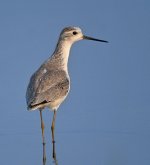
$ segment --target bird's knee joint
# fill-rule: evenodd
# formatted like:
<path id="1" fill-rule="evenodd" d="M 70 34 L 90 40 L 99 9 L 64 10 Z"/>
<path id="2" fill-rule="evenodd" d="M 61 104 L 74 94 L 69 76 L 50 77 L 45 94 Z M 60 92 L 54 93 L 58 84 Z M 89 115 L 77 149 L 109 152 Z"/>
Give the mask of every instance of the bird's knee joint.
<path id="1" fill-rule="evenodd" d="M 53 145 L 55 142 L 55 140 L 52 140 Z"/>

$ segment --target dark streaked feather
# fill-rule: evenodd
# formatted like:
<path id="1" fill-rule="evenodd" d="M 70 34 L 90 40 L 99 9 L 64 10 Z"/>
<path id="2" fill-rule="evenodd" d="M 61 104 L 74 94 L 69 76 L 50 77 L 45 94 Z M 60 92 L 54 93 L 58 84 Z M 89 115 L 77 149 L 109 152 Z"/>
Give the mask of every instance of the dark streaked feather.
<path id="1" fill-rule="evenodd" d="M 30 80 L 30 82 L 28 86 L 26 95 L 28 107 L 33 106 L 37 104 L 39 104 L 45 101 L 46 102 L 50 102 L 54 100 L 54 99 L 58 99 L 61 95 L 62 98 L 63 94 L 65 96 L 69 89 L 69 79 L 68 79 L 65 71 L 63 70 L 47 70 L 47 72 L 42 74 L 41 75 L 42 70 L 40 68 L 38 71 L 34 73 Z"/>

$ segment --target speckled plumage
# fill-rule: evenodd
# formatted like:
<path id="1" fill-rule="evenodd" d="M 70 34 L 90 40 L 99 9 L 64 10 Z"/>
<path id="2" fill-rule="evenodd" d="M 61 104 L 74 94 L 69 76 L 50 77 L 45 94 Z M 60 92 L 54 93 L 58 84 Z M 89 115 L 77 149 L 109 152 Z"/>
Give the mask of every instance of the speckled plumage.
<path id="1" fill-rule="evenodd" d="M 53 70 L 49 65 L 49 68 L 46 68 L 45 64 L 44 64 L 34 73 L 30 80 L 30 82 L 27 89 L 27 93 L 26 95 L 28 108 L 31 109 L 43 108 L 46 106 L 50 107 L 52 109 L 54 108 L 58 108 L 59 104 L 53 107 L 50 105 L 55 103 L 53 102 L 55 101 L 62 98 L 62 99 L 65 98 L 69 91 L 69 78 L 65 71 L 63 70 L 57 69 L 59 70 Z M 46 69 L 46 73 L 45 71 Z"/>
<path id="2" fill-rule="evenodd" d="M 73 30 L 74 30 L 78 29 L 73 27 L 68 27 L 64 29 L 63 29 L 61 33 L 55 50 L 51 57 L 43 63 L 39 69 L 33 74 L 30 80 L 28 87 L 27 86 L 26 98 L 28 109 L 34 110 L 39 108 L 41 109 L 45 107 L 48 107 L 52 109 L 52 110 L 56 110 L 66 97 L 69 91 L 70 87 L 70 80 L 67 66 L 69 54 L 70 49 L 73 42 L 69 41 L 66 41 L 65 37 L 62 35 L 66 32 L 69 32 Z"/>
<path id="3" fill-rule="evenodd" d="M 71 47 L 74 42 L 84 39 L 93 40 L 103 42 L 107 42 L 107 41 L 96 39 L 86 36 L 83 35 L 81 29 L 77 27 L 65 27 L 60 34 L 59 39 L 54 52 L 50 58 L 44 62 L 41 66 L 32 76 L 29 83 L 26 94 L 27 108 L 33 110 L 40 108 L 38 109 L 43 109 L 44 107 L 48 107 L 52 109 L 52 110 L 56 110 L 66 97 L 69 91 L 70 87 L 70 80 L 68 72 L 68 61 L 70 50 Z"/>

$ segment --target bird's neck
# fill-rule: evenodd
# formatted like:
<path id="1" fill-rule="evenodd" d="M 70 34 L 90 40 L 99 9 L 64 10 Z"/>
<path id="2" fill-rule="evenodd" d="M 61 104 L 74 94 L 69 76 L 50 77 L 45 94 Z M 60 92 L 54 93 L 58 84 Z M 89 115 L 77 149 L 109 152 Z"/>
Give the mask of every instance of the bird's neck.
<path id="1" fill-rule="evenodd" d="M 71 45 L 72 47 L 72 43 L 68 41 L 63 40 L 59 40 L 56 46 L 55 51 L 54 50 L 53 56 L 52 58 L 58 61 L 55 61 L 59 63 L 58 64 L 60 68 L 66 70 L 64 71 L 68 72 L 68 61 Z"/>

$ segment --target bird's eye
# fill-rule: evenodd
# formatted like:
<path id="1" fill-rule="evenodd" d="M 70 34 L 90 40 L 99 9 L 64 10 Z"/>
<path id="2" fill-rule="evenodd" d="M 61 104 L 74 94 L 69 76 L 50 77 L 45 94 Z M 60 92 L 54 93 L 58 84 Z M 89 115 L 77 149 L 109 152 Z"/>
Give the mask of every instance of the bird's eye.
<path id="1" fill-rule="evenodd" d="M 74 30 L 72 34 L 74 35 L 76 35 L 79 34 L 75 31 Z"/>

